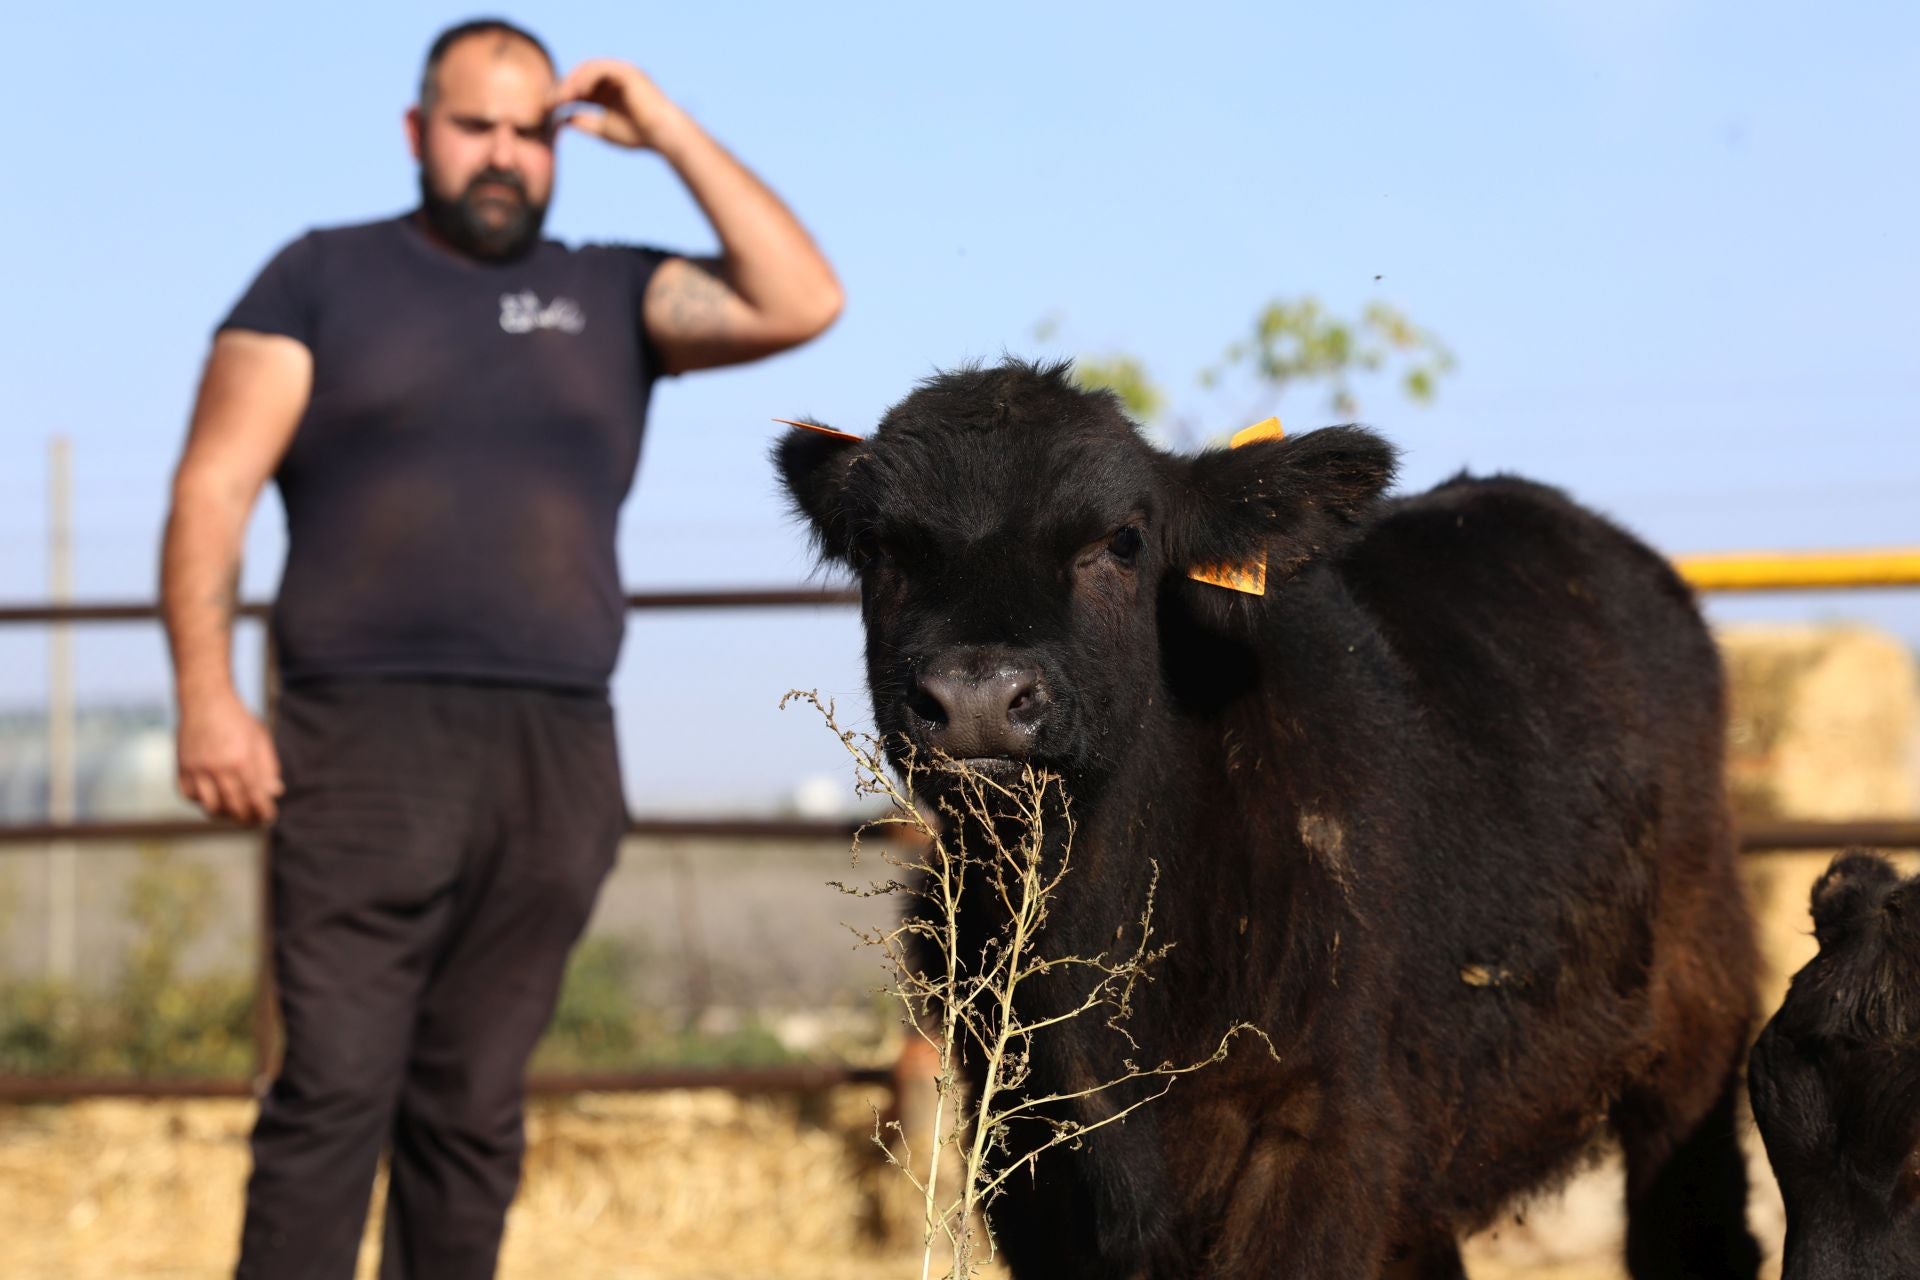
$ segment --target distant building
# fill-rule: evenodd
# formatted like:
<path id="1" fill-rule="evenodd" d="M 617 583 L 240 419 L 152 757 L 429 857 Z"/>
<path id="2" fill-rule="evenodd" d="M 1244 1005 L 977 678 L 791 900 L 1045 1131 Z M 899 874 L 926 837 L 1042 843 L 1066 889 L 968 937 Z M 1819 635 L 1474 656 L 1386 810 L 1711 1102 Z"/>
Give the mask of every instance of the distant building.
<path id="1" fill-rule="evenodd" d="M 83 820 L 179 817 L 195 812 L 176 792 L 173 729 L 168 707 L 159 703 L 83 706 L 75 717 L 76 813 Z M 0 710 L 0 823 L 44 822 L 48 816 L 49 775 L 47 717 L 43 709 Z"/>

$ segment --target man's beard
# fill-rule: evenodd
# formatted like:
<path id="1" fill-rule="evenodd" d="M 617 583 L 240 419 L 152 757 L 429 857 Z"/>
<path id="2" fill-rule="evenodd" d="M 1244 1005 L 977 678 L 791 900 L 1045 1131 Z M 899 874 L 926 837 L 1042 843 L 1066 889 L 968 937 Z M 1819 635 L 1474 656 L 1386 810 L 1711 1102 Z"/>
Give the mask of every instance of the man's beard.
<path id="1" fill-rule="evenodd" d="M 528 200 L 522 178 L 511 171 L 489 168 L 477 174 L 456 199 L 443 198 L 433 188 L 424 162 L 420 168 L 421 207 L 432 230 L 456 249 L 472 257 L 489 262 L 508 262 L 524 256 L 539 241 L 548 205 Z M 517 201 L 494 194 L 476 197 L 476 188 L 491 183 L 506 187 L 520 195 Z M 508 205 L 513 211 L 504 220 L 492 221 L 481 214 L 482 204 Z"/>

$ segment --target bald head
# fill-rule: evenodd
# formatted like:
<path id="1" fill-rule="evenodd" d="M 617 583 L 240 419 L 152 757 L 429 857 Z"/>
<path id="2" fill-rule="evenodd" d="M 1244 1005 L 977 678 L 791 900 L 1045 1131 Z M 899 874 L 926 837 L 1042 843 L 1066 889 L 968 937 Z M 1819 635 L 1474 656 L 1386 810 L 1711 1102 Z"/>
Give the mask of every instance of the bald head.
<path id="1" fill-rule="evenodd" d="M 507 20 L 498 18 L 480 18 L 459 23 L 441 32 L 431 44 L 422 71 L 418 93 L 418 108 L 424 113 L 431 111 L 441 92 L 441 69 L 456 46 L 472 46 L 461 50 L 463 55 L 480 54 L 495 59 L 532 56 L 545 66 L 548 78 L 554 78 L 556 71 L 551 55 L 542 41 L 530 32 Z"/>

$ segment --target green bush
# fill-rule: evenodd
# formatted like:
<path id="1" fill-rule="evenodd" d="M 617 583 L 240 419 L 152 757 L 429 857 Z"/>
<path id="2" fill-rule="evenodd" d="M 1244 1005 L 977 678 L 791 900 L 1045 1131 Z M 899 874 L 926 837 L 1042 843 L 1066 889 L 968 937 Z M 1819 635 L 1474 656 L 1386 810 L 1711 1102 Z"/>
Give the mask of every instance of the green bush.
<path id="1" fill-rule="evenodd" d="M 116 977 L 105 992 L 83 994 L 66 984 L 44 980 L 17 983 L 0 994 L 0 1073 L 33 1075 L 135 1076 L 145 1078 L 229 1078 L 247 1075 L 251 1062 L 252 975 L 218 974 L 186 978 L 179 973 L 179 959 L 223 908 L 216 878 L 207 866 L 179 861 L 161 848 L 144 848 L 140 868 L 128 885 L 124 914 L 137 930 Z"/>
<path id="2" fill-rule="evenodd" d="M 160 1079 L 243 1078 L 253 1072 L 251 979 L 234 974 L 180 981 L 148 992 L 143 1005 L 131 1005 L 118 995 L 79 997 L 66 985 L 43 981 L 16 983 L 0 992 L 0 1075 L 129 1077 Z M 604 994 L 569 991 L 555 1024 L 539 1044 L 533 1068 L 540 1071 L 624 1070 L 652 1066 L 722 1067 L 776 1065 L 798 1060 L 757 1017 L 721 1033 L 677 1027 L 660 1011 L 639 1009 L 621 996 L 622 1008 Z"/>
<path id="3" fill-rule="evenodd" d="M 632 948 L 612 938 L 589 938 L 576 949 L 566 973 L 553 1022 L 533 1057 L 535 1071 L 613 1070 L 657 1066 L 705 1067 L 778 1065 L 796 1059 L 757 1018 L 748 1017 L 740 1026 L 723 1033 L 703 1032 L 692 1026 L 676 1026 L 667 1011 L 639 1006 L 632 995 L 637 964 Z"/>
<path id="4" fill-rule="evenodd" d="M 633 966 L 628 950 L 614 939 L 596 938 L 583 942 L 573 954 L 564 979 L 554 1018 L 536 1054 L 536 1063 L 556 1069 L 584 1069 L 631 1062 L 642 1039 L 641 1017 L 629 992 Z"/>
<path id="5" fill-rule="evenodd" d="M 104 991 L 84 994 L 69 985 L 46 980 L 20 981 L 0 990 L 0 1070 L 2 1074 L 125 1077 L 154 1079 L 245 1078 L 255 1069 L 252 1036 L 254 981 L 250 971 L 190 976 L 181 973 L 181 958 L 224 910 L 215 876 L 203 865 L 181 861 L 162 849 L 147 849 L 121 908 L 135 933 L 112 983 Z M 638 964 L 631 948 L 612 938 L 592 938 L 580 945 L 569 964 L 552 1025 L 535 1054 L 536 1071 L 616 1070 L 656 1066 L 758 1066 L 790 1062 L 796 1057 L 755 1017 L 724 1033 L 702 1032 L 667 1010 L 640 1006 L 633 997 Z"/>

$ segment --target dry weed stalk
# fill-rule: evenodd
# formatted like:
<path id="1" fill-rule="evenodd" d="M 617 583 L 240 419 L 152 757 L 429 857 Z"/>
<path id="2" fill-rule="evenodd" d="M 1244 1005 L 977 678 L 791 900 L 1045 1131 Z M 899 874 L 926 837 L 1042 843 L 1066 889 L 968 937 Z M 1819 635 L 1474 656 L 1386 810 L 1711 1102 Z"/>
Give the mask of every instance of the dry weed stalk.
<path id="1" fill-rule="evenodd" d="M 856 867 L 868 833 L 901 827 L 916 837 L 879 855 L 902 876 L 860 886 L 833 885 L 854 897 L 905 895 L 919 903 L 896 927 L 874 930 L 848 927 L 862 943 L 882 949 L 892 974 L 888 994 L 902 1003 L 908 1033 L 923 1038 L 938 1056 L 934 1112 L 920 1157 L 899 1122 L 875 1121 L 874 1141 L 924 1198 L 922 1280 L 932 1280 L 936 1252 L 952 1260 L 942 1280 L 969 1280 L 995 1257 L 991 1235 L 980 1249 L 977 1226 L 1009 1180 L 1054 1147 L 1078 1147 L 1082 1139 L 1165 1095 L 1177 1079 L 1223 1059 L 1237 1034 L 1250 1031 L 1274 1051 L 1265 1034 L 1247 1022 L 1228 1028 L 1211 1054 L 1197 1062 L 1142 1065 L 1128 1057 L 1114 1077 L 1079 1088 L 1028 1092 L 1035 1038 L 1076 1019 L 1098 1017 L 1137 1051 L 1127 1027 L 1135 988 L 1171 945 L 1151 946 L 1157 863 L 1137 923 L 1138 939 L 1124 955 L 1048 956 L 1037 946 L 1060 886 L 1071 870 L 1074 827 L 1070 803 L 1059 776 L 1024 765 L 1017 776 L 986 772 L 942 755 L 924 760 L 908 751 L 896 781 L 874 736 L 844 729 L 818 693 L 792 690 L 780 702 L 805 701 L 818 711 L 854 761 L 857 794 L 884 798 L 891 812 L 860 827 L 853 844 Z M 965 954 L 960 918 L 962 898 L 969 884 L 987 888 L 1002 917 L 974 955 Z M 1078 985 L 1059 1011 L 1041 1017 L 1022 1014 L 1018 993 L 1043 976 Z M 1140 1080 L 1158 1083 L 1121 1106 L 1108 1101 L 1095 1119 L 1069 1114 L 1068 1108 Z M 932 818 L 913 799 L 917 780 L 933 772 L 946 779 Z M 977 1054 L 978 1096 L 969 1096 L 958 1071 L 966 1057 Z M 942 1163 L 950 1147 L 957 1156 L 959 1187 L 942 1190 Z"/>

